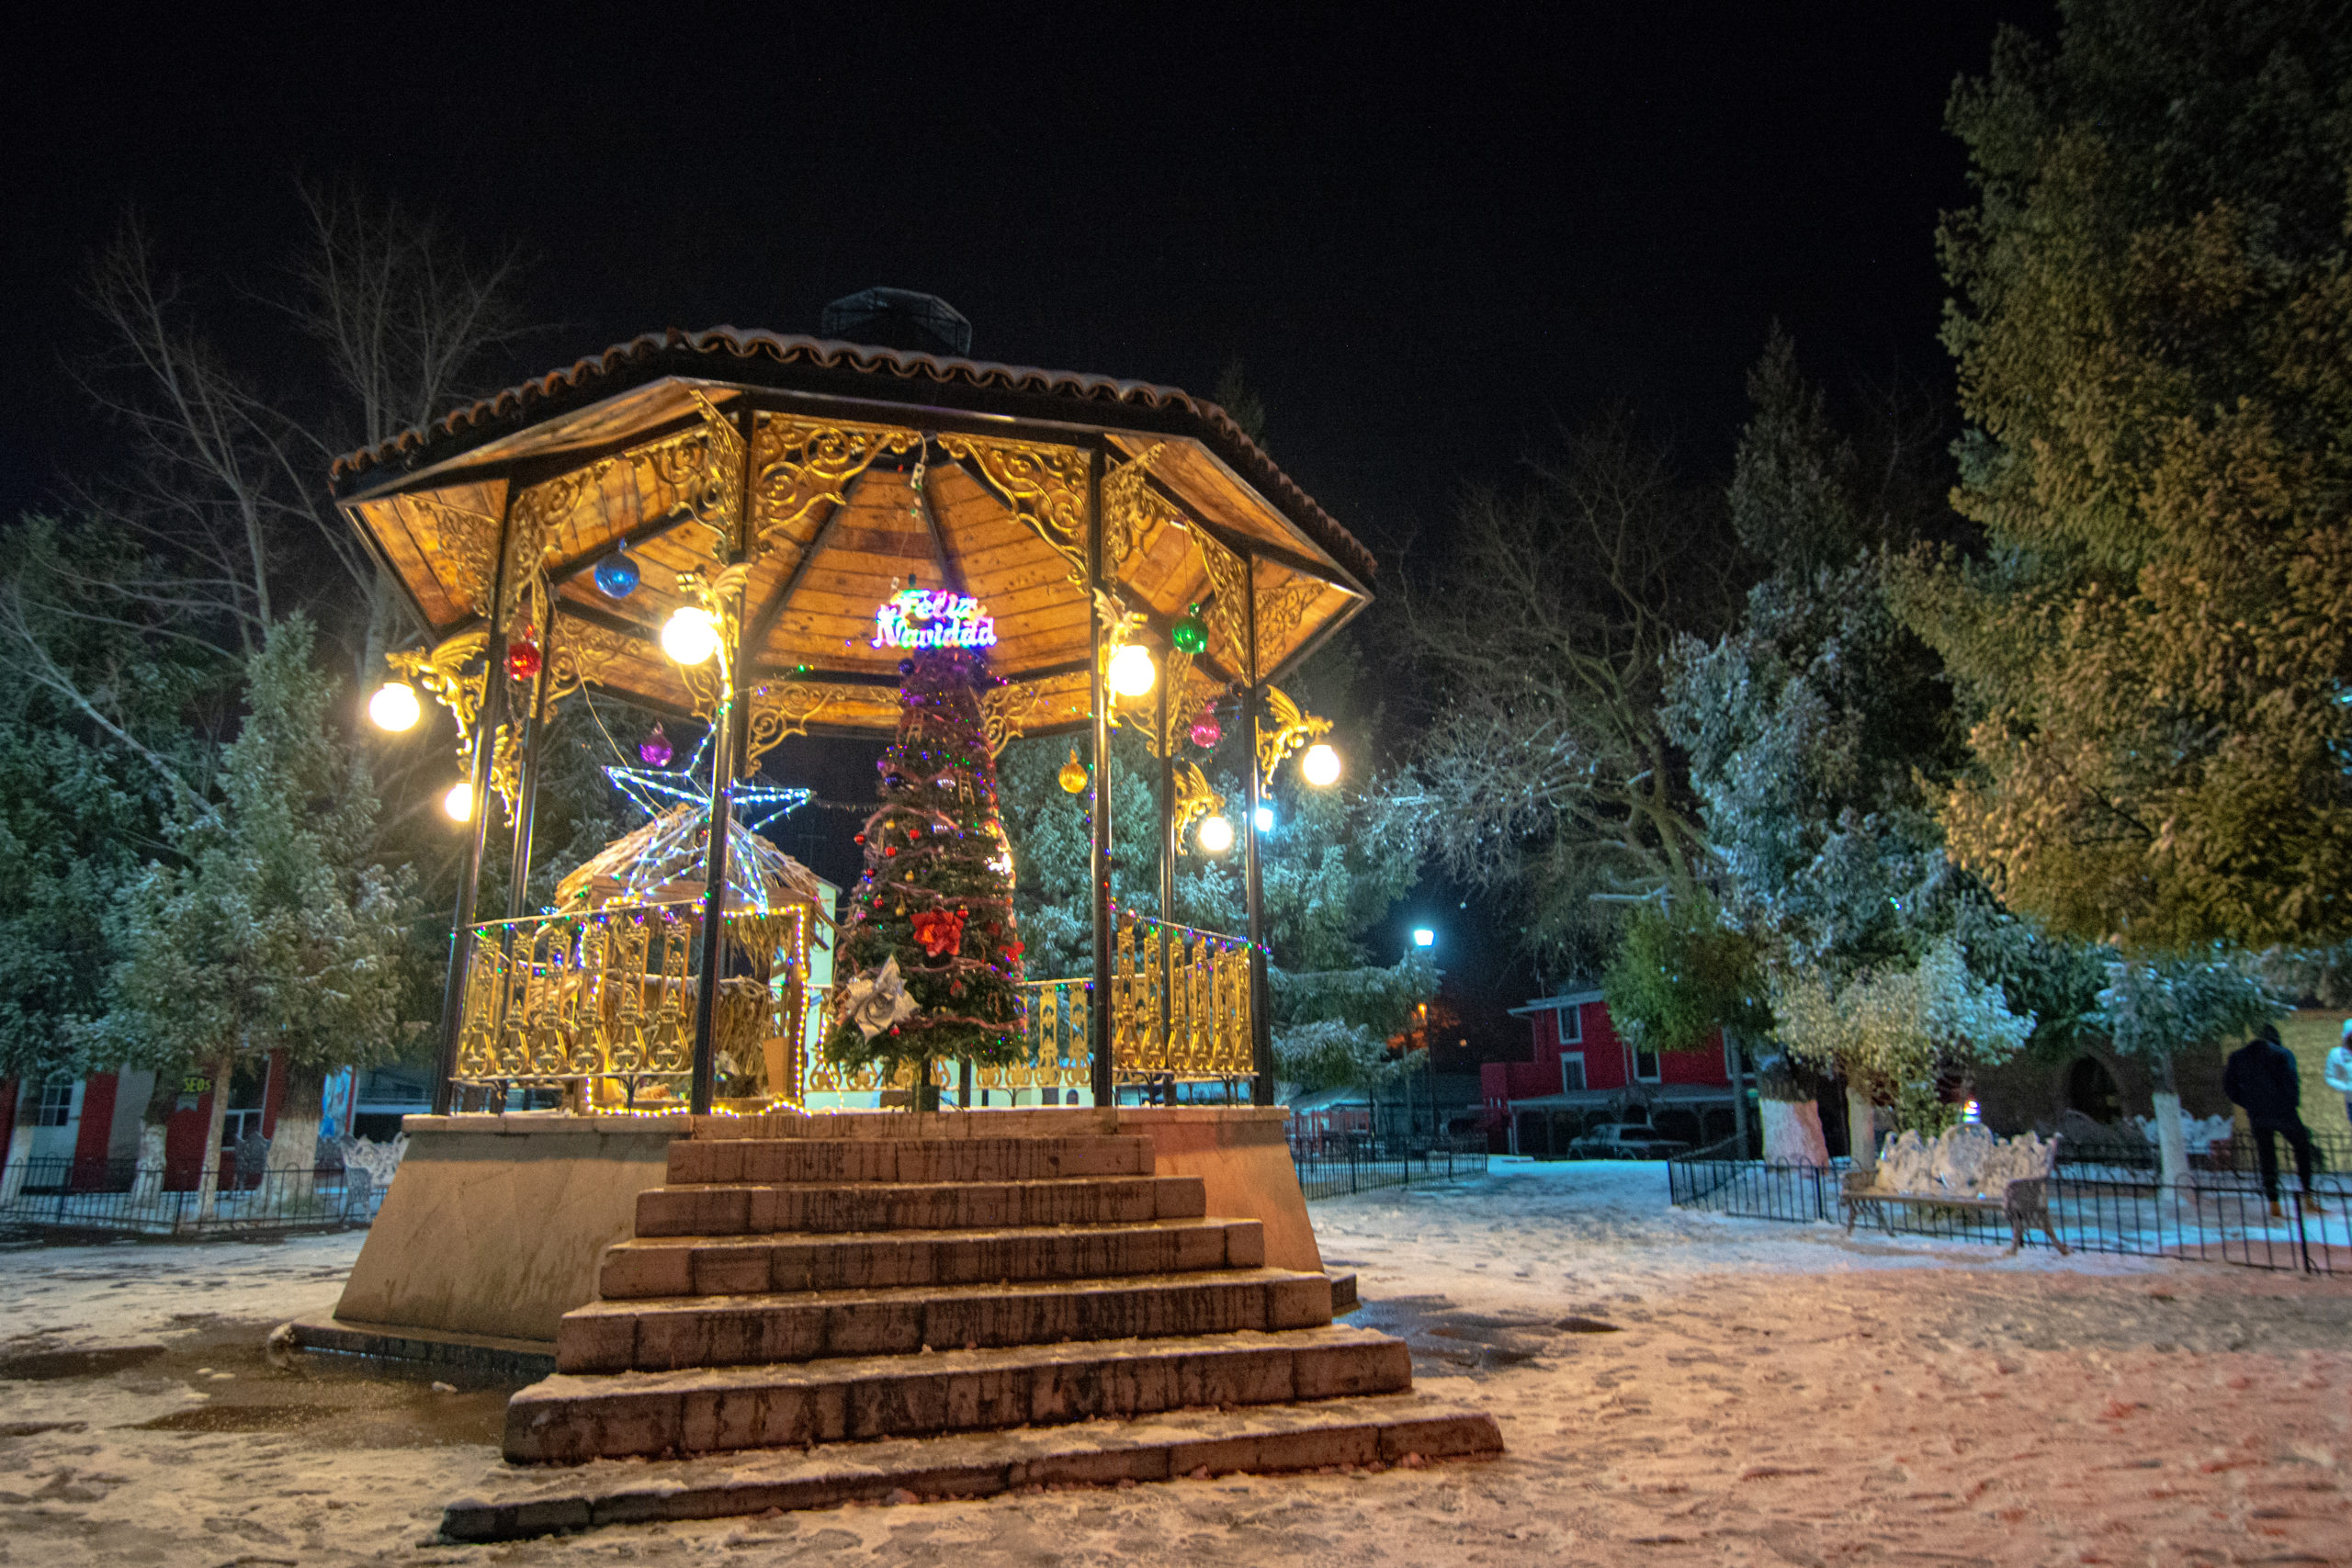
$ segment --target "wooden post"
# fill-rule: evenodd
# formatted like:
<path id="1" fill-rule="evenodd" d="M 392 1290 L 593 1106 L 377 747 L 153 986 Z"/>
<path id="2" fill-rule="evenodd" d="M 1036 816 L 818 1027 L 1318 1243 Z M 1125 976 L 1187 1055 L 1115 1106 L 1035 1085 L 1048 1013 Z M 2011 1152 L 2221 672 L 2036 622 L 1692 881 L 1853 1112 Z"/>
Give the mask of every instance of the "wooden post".
<path id="1" fill-rule="evenodd" d="M 1109 628 L 1103 622 L 1100 597 L 1105 590 L 1102 495 L 1106 457 L 1099 446 L 1090 454 L 1088 478 L 1087 577 L 1091 653 L 1091 707 L 1094 770 L 1089 870 L 1092 945 L 1091 966 L 1093 990 L 1089 1015 L 1092 1095 L 1098 1108 L 1115 1104 L 1113 1053 L 1111 849 L 1111 701 L 1105 656 Z"/>
<path id="2" fill-rule="evenodd" d="M 493 570 L 483 694 L 477 714 L 469 773 L 471 802 L 467 852 L 461 870 L 453 918 L 449 966 L 447 976 L 431 1109 L 435 1115 L 450 1114 L 468 976 L 476 941 L 473 929 L 485 843 L 490 795 L 489 781 L 496 733 L 506 716 L 505 603 L 514 488 L 510 484 L 502 516 L 497 563 Z"/>
<path id="3" fill-rule="evenodd" d="M 1242 718 L 1249 784 L 1245 828 L 1245 887 L 1248 927 L 1252 1043 L 1252 1103 L 1262 1107 L 1274 1104 L 1276 1089 L 1272 1047 L 1258 818 L 1264 790 L 1257 755 L 1258 733 L 1263 712 L 1263 686 L 1259 665 L 1255 586 L 1255 556 L 1245 558 L 1243 614 L 1247 683 Z"/>

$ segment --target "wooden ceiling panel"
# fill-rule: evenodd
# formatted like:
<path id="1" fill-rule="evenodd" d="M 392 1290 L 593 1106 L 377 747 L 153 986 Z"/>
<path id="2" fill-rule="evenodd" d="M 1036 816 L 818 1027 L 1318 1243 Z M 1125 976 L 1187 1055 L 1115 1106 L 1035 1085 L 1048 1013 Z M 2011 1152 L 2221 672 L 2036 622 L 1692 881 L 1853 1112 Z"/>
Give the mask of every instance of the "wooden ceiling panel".
<path id="1" fill-rule="evenodd" d="M 840 502 L 820 502 L 758 548 L 744 591 L 745 612 L 769 627 L 752 667 L 784 679 L 796 668 L 890 679 L 902 653 L 871 647 L 876 610 L 911 578 L 924 588 L 942 587 L 941 569 L 997 623 L 991 665 L 1020 686 L 1032 731 L 1083 722 L 1092 613 L 1069 558 L 960 463 L 928 466 L 920 499 L 910 485 L 916 414 L 908 414 L 908 447 L 851 479 Z M 673 380 L 639 387 L 589 408 L 574 408 L 493 447 L 478 448 L 445 469 L 446 484 L 415 495 L 359 497 L 347 504 L 436 628 L 453 628 L 472 617 L 476 570 L 494 561 L 504 479 L 465 466 L 531 455 L 535 475 L 550 451 L 577 452 L 582 467 L 542 486 L 541 560 L 568 570 L 557 601 L 587 626 L 634 626 L 638 640 L 616 649 L 607 631 L 590 678 L 602 688 L 672 709 L 691 707 L 691 693 L 658 648 L 658 628 L 685 599 L 675 589 L 679 573 L 718 570 L 711 530 L 689 521 L 634 546 L 643 581 L 627 600 L 605 600 L 584 570 L 620 533 L 652 526 L 706 499 L 707 428 L 695 423 L 697 388 L 725 409 L 741 393 L 720 385 Z M 1104 431 L 1122 460 L 1158 444 L 1152 474 L 1177 509 L 1238 540 L 1261 540 L 1304 564 L 1346 576 L 1295 524 L 1197 442 Z M 1210 594 L 1210 581 L 1193 533 L 1179 522 L 1154 521 L 1118 568 L 1121 592 L 1162 626 Z M 1347 592 L 1265 559 L 1259 571 L 1264 664 L 1288 656 L 1356 601 Z M 887 729 L 896 725 L 898 705 L 886 684 L 872 700 L 829 699 L 811 724 Z M 1210 651 L 1228 670 L 1240 660 L 1214 614 Z M 1177 701 L 1193 705 L 1214 679 L 1199 670 Z M 1027 690 L 1050 668 L 1049 693 Z"/>

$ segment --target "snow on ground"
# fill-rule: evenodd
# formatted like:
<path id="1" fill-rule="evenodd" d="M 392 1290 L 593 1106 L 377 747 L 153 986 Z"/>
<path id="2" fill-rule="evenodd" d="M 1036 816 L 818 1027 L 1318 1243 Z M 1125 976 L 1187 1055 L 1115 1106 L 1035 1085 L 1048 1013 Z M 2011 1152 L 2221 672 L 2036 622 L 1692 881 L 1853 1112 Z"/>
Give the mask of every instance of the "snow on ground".
<path id="1" fill-rule="evenodd" d="M 130 1246 L 0 1251 L 0 1564 L 320 1564 L 701 1562 L 1052 1563 L 1959 1564 L 2352 1562 L 2345 1463 L 2352 1455 L 2352 1284 L 2202 1264 L 2026 1254 L 1672 1212 L 1658 1166 L 1498 1164 L 1488 1177 L 1451 1187 L 1361 1194 L 1313 1205 L 1327 1258 L 1360 1271 L 1367 1322 L 1408 1337 L 1422 1390 L 1481 1403 L 1498 1416 L 1510 1453 L 1498 1461 L 1379 1473 L 1255 1478 L 628 1529 L 492 1548 L 435 1545 L 438 1507 L 493 1469 L 501 1391 L 441 1392 L 298 1359 L 273 1367 L 259 1342 L 272 1322 L 329 1303 L 357 1236 L 262 1246 Z"/>

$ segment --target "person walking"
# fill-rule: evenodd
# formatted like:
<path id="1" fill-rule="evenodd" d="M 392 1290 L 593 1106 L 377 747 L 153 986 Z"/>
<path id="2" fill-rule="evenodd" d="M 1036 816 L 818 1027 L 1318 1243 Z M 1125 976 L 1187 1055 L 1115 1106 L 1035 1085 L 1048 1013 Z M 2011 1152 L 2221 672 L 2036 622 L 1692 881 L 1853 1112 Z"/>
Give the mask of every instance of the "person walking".
<path id="1" fill-rule="evenodd" d="M 2264 1022 L 2248 1043 L 2228 1056 L 2222 1084 L 2228 1099 L 2246 1111 L 2255 1141 L 2263 1188 L 2273 1217 L 2282 1217 L 2275 1136 L 2284 1136 L 2294 1153 L 2305 1212 L 2322 1213 L 2312 1189 L 2312 1150 L 2309 1134 L 2300 1116 L 2300 1072 L 2295 1057 L 2282 1044 L 2275 1023 Z"/>
<path id="2" fill-rule="evenodd" d="M 2344 1097 L 2347 1122 L 2352 1123 L 2352 1018 L 2346 1018 L 2339 1043 L 2331 1049 L 2324 1068 L 2324 1080 L 2330 1088 Z"/>

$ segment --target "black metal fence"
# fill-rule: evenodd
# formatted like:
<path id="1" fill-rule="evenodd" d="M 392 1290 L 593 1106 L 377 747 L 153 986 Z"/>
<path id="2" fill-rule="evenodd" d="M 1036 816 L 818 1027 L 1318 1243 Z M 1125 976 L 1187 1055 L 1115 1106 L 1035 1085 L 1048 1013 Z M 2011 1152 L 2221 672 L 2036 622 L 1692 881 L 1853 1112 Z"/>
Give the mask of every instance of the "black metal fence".
<path id="1" fill-rule="evenodd" d="M 1305 1197 L 1310 1200 L 1378 1189 L 1459 1179 L 1487 1174 L 1488 1156 L 1482 1135 L 1452 1136 L 1429 1142 L 1382 1144 L 1367 1136 L 1332 1135 L 1292 1140 L 1291 1152 Z"/>
<path id="2" fill-rule="evenodd" d="M 2255 1175 L 2218 1160 L 2220 1168 L 2196 1171 L 2187 1186 L 2165 1186 L 2154 1174 L 2115 1165 L 2062 1160 L 2045 1187 L 2052 1229 L 2068 1248 L 2080 1251 L 2202 1260 L 2323 1274 L 2352 1273 L 2352 1179 L 2335 1170 L 2317 1175 L 2309 1196 L 2299 1190 L 2291 1161 L 2285 1165 L 2277 1213 Z M 1712 1150 L 1668 1161 L 1669 1199 L 1677 1206 L 1741 1217 L 1794 1223 L 1845 1222 L 1840 1198 L 1848 1165 L 1841 1159 L 1824 1168 L 1721 1157 Z M 1871 1204 L 1856 1224 L 1893 1234 L 2007 1246 L 2009 1224 L 1998 1212 L 1931 1203 Z M 2047 1237 L 2029 1229 L 2028 1244 L 2046 1247 Z"/>
<path id="3" fill-rule="evenodd" d="M 236 1170 L 224 1177 L 151 1166 L 142 1169 L 136 1160 L 87 1161 L 61 1157 L 28 1160 L 0 1168 L 0 1229 L 113 1234 L 164 1237 L 257 1236 L 367 1226 L 380 1206 L 384 1193 L 367 1171 L 356 1166 L 323 1164 Z"/>

